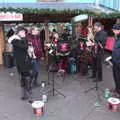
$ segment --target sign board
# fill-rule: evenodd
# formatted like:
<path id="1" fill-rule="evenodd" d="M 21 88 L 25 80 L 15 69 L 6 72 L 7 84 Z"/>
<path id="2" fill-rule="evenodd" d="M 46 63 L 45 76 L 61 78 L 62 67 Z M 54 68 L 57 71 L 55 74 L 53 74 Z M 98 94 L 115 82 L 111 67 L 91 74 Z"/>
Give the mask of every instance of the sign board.
<path id="1" fill-rule="evenodd" d="M 13 13 L 8 12 L 4 13 L 5 12 L 1 12 L 0 15 L 0 21 L 23 21 L 23 14 L 19 13 L 11 12 Z"/>

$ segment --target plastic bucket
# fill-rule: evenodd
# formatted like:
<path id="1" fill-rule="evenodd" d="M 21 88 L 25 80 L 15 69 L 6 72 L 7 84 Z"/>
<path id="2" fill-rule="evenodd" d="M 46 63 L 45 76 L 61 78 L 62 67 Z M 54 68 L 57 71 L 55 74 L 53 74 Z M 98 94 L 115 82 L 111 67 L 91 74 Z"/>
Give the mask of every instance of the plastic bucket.
<path id="1" fill-rule="evenodd" d="M 108 99 L 109 109 L 112 110 L 114 112 L 118 110 L 120 102 L 120 100 L 116 98 L 110 98 Z"/>
<path id="2" fill-rule="evenodd" d="M 44 102 L 40 101 L 35 101 L 32 103 L 33 113 L 37 116 L 42 116 L 43 114 L 43 112 Z"/>

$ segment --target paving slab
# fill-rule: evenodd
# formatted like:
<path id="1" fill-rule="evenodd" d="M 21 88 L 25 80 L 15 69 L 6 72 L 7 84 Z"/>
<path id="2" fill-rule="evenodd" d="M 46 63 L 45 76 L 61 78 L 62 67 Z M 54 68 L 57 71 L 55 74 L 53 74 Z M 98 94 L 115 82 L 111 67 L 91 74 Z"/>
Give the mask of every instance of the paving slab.
<path id="1" fill-rule="evenodd" d="M 56 75 L 55 76 L 55 88 L 65 95 L 67 97 L 65 98 L 60 95 L 51 96 L 51 94 L 48 94 L 48 103 L 45 104 L 44 113 L 44 115 L 39 119 L 42 120 L 119 120 L 120 118 L 120 111 L 116 112 L 111 112 L 108 108 L 107 102 L 102 98 L 102 92 L 100 92 L 101 98 L 101 106 L 99 107 L 95 107 L 95 103 L 97 99 L 97 95 L 95 89 L 86 93 L 84 92 L 88 89 L 95 86 L 95 84 L 92 80 L 87 77 L 89 76 L 82 76 L 79 74 L 75 74 L 77 75 L 66 75 L 64 80 Z M 18 73 L 17 74 L 16 69 L 15 67 L 13 68 L 5 69 L 0 69 L 0 120 L 36 120 L 38 119 L 34 116 L 33 111 L 31 105 L 26 101 L 22 101 L 20 98 L 21 91 L 20 87 L 20 83 Z M 112 69 L 107 67 L 106 65 L 103 65 L 103 81 L 98 84 L 101 89 L 105 90 L 105 88 L 110 88 L 108 89 L 114 88 L 114 83 L 112 75 Z M 43 80 L 47 82 L 48 78 L 48 74 L 46 70 L 45 71 L 45 66 L 41 67 L 40 68 L 39 79 L 38 79 L 40 84 Z M 34 89 L 33 92 L 34 100 L 40 100 L 41 91 L 41 87 Z M 52 86 L 52 76 L 50 73 L 50 86 L 47 86 L 47 91 L 51 90 Z"/>

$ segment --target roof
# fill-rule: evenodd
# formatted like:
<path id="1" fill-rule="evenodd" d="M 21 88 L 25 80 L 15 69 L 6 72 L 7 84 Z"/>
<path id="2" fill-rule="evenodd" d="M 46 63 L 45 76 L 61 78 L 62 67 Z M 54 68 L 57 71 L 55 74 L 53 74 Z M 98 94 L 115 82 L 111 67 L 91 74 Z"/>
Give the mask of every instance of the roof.
<path id="1" fill-rule="evenodd" d="M 65 2 L 61 3 L 63 2 L 59 3 L 54 2 L 50 3 L 52 2 L 43 3 L 45 2 L 42 2 L 38 3 L 18 3 L 20 4 L 16 3 L 0 3 L 0 7 L 2 8 L 3 7 L 9 8 L 7 7 L 18 8 L 37 8 L 42 9 L 40 8 L 49 9 L 49 8 L 52 9 L 83 9 L 81 10 L 88 9 L 94 9 L 95 8 L 95 4 L 93 3 L 63 3 Z M 101 11 L 103 9 L 105 9 L 105 11 L 114 11 L 110 8 L 100 6 Z"/>
<path id="2" fill-rule="evenodd" d="M 0 8 L 8 8 L 19 9 L 17 8 L 24 9 L 24 8 L 31 9 L 49 9 L 48 12 L 52 12 L 49 10 L 53 9 L 52 10 L 56 9 L 54 10 L 66 10 L 67 9 L 72 10 L 76 9 L 85 10 L 92 10 L 96 9 L 95 4 L 91 3 L 57 3 L 53 2 L 47 3 L 42 2 L 38 3 L 18 3 L 20 4 L 16 3 L 0 3 Z M 80 13 L 69 13 L 69 11 L 66 13 L 64 13 L 64 11 L 63 12 L 62 14 L 56 14 L 58 13 L 52 14 L 55 12 L 53 11 L 52 11 L 53 13 L 51 14 L 49 14 L 43 10 L 42 12 L 45 14 L 38 13 L 40 12 L 38 11 L 36 11 L 33 13 L 28 12 L 31 10 L 27 10 L 27 12 L 23 12 L 24 18 L 24 22 L 44 22 L 46 19 L 50 21 L 48 22 L 70 22 L 72 18 L 79 14 Z M 107 13 L 108 12 L 113 12 L 113 10 L 102 6 L 100 6 L 99 9 L 101 11 L 103 11 Z"/>

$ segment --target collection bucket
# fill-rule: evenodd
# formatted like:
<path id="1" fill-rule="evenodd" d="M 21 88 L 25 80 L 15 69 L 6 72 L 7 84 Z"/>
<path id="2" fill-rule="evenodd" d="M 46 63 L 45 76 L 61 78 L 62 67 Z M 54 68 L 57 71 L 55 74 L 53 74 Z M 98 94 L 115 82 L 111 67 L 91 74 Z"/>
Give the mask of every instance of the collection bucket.
<path id="1" fill-rule="evenodd" d="M 116 98 L 110 98 L 108 99 L 109 109 L 114 112 L 118 111 L 120 102 L 120 100 Z"/>
<path id="2" fill-rule="evenodd" d="M 43 112 L 44 102 L 40 101 L 35 101 L 32 103 L 33 113 L 37 116 L 42 116 L 43 114 Z"/>

